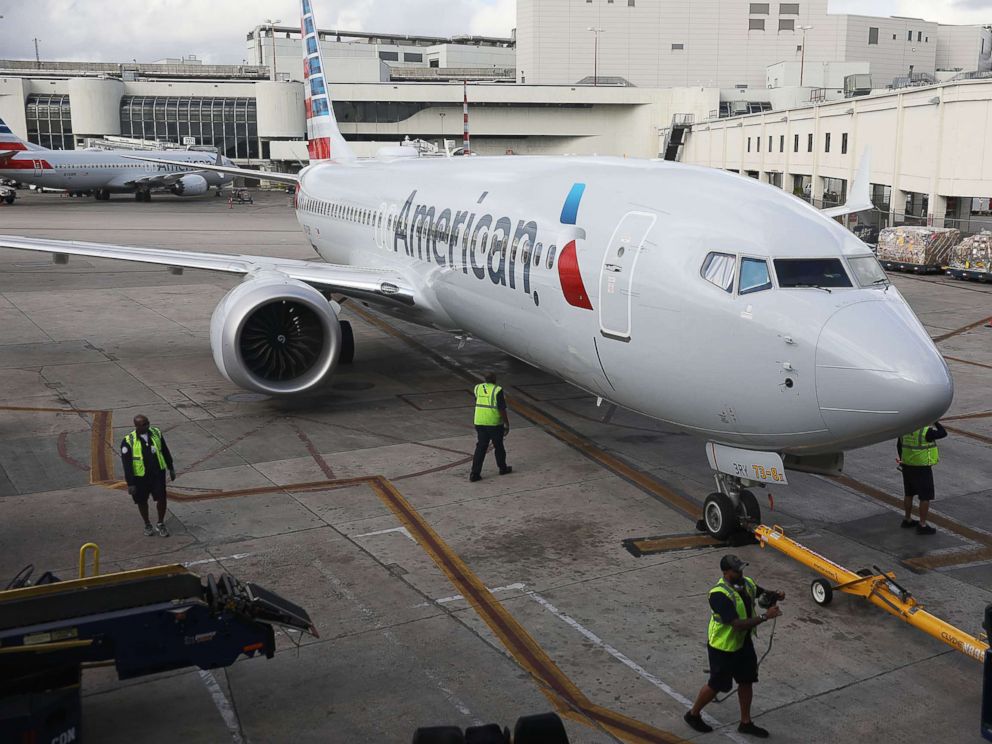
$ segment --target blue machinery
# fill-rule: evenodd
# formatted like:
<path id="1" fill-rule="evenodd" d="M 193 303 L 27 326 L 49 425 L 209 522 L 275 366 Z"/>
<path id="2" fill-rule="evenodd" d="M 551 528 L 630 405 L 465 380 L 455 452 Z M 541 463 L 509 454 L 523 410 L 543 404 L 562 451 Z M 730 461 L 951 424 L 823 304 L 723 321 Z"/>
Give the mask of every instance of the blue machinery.
<path id="1" fill-rule="evenodd" d="M 0 595 L 0 741 L 15 744 L 56 741 L 82 742 L 80 691 L 81 672 L 87 664 L 114 664 L 120 680 L 188 667 L 211 669 L 232 665 L 240 656 L 274 656 L 276 626 L 318 635 L 305 610 L 258 586 L 223 574 L 218 580 L 210 574 L 205 581 L 182 566 L 174 565 L 99 575 L 99 549 L 90 542 L 80 550 L 80 578 L 62 581 L 47 572 L 30 584 L 31 566 L 22 571 Z M 86 555 L 93 555 L 93 574 L 85 575 Z"/>

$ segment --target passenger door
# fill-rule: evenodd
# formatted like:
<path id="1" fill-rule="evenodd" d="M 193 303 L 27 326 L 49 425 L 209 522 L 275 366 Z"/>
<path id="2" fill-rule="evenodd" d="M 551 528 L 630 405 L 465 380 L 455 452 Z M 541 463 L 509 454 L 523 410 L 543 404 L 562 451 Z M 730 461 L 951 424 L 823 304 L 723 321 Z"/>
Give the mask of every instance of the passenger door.
<path id="1" fill-rule="evenodd" d="M 625 215 L 616 228 L 605 253 L 600 276 L 599 296 L 600 308 L 600 329 L 603 336 L 624 342 L 631 341 L 631 306 L 633 294 L 633 279 L 637 263 L 645 241 L 656 221 L 656 215 L 632 211 Z"/>

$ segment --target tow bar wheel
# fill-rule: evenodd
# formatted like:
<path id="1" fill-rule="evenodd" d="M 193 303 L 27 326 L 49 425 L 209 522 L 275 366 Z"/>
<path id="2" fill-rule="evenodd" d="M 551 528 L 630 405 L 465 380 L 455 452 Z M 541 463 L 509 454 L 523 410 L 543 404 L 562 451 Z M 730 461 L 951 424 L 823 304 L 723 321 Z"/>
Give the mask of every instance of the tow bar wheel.
<path id="1" fill-rule="evenodd" d="M 706 530 L 713 538 L 722 541 L 727 539 L 738 527 L 739 522 L 737 512 L 731 499 L 724 494 L 715 491 L 706 497 L 703 508 L 703 518 Z"/>
<path id="2" fill-rule="evenodd" d="M 833 596 L 833 589 L 830 582 L 825 579 L 820 578 L 815 580 L 811 584 L 811 595 L 815 603 L 821 606 L 825 606 L 831 603 Z"/>

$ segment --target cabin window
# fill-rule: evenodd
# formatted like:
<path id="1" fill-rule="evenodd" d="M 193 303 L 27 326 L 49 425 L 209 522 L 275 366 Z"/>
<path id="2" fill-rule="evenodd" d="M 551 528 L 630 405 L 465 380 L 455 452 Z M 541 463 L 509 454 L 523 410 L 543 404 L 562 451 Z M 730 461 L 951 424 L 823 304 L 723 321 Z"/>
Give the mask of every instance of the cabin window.
<path id="1" fill-rule="evenodd" d="M 816 259 L 774 259 L 779 288 L 814 288 L 851 287 L 852 285 L 839 258 L 820 258 Z"/>
<path id="2" fill-rule="evenodd" d="M 702 278 L 729 293 L 733 291 L 736 261 L 736 257 L 730 254 L 711 252 L 706 257 L 700 271 Z"/>
<path id="3" fill-rule="evenodd" d="M 748 258 L 742 258 L 741 262 L 740 273 L 739 291 L 740 295 L 771 289 L 772 284 L 766 259 Z"/>
<path id="4" fill-rule="evenodd" d="M 557 250 L 555 245 L 551 245 L 548 249 L 547 260 L 546 264 L 548 269 L 552 269 L 553 268 Z"/>

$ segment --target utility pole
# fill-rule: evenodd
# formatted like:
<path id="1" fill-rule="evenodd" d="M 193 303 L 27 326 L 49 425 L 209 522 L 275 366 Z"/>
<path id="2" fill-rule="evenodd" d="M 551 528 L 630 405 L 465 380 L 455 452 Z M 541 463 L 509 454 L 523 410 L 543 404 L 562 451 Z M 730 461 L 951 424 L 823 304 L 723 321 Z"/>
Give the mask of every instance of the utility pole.
<path id="1" fill-rule="evenodd" d="M 35 37 L 33 40 L 35 51 L 36 67 L 40 69 L 39 39 Z"/>
<path id="2" fill-rule="evenodd" d="M 801 62 L 800 87 L 803 87 L 804 73 L 804 64 L 806 45 L 806 33 L 808 30 L 812 30 L 813 26 L 801 26 L 800 29 L 803 34 L 802 39 Z"/>
<path id="3" fill-rule="evenodd" d="M 282 22 L 280 19 L 273 20 L 271 19 L 266 19 L 269 28 L 271 47 L 271 80 L 274 81 L 277 79 L 276 74 L 276 50 L 274 32 L 274 25 Z"/>
<path id="4" fill-rule="evenodd" d="M 589 26 L 587 30 L 594 33 L 594 86 L 598 86 L 598 41 L 600 33 L 604 32 L 604 29 Z"/>

